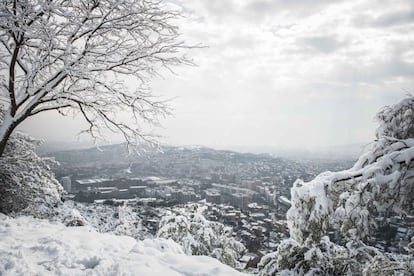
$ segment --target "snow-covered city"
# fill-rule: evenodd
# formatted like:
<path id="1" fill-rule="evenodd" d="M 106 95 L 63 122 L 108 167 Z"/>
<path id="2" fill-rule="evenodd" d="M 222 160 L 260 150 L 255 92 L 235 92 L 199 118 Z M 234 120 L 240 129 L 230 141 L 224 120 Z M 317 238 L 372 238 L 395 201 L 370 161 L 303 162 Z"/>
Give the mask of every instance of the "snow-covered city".
<path id="1" fill-rule="evenodd" d="M 410 0 L 291 1 L 277 0 L 193 0 L 1 0 L 0 5 L 0 276 L 52 275 L 125 276 L 222 276 L 241 275 L 274 276 L 352 275 L 375 276 L 414 275 L 414 33 L 414 2 Z"/>

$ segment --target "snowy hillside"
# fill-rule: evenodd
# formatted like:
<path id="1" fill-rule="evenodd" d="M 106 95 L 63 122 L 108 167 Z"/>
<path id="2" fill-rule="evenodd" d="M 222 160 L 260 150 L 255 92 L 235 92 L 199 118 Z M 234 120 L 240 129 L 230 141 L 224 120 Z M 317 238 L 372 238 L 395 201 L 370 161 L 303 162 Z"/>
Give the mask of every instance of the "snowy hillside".
<path id="1" fill-rule="evenodd" d="M 160 239 L 137 241 L 130 237 L 98 233 L 90 227 L 67 227 L 59 223 L 54 223 L 25 216 L 14 219 L 0 213 L 0 275 L 152 275 L 170 275 L 244 275 L 212 258 L 204 256 L 188 256 L 184 254 L 180 246 L 170 240 Z"/>

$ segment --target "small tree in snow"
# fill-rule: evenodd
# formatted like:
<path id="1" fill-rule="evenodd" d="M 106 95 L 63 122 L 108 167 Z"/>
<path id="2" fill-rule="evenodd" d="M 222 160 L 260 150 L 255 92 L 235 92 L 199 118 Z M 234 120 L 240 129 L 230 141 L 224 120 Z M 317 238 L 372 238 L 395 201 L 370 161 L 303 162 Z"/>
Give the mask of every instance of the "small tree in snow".
<path id="1" fill-rule="evenodd" d="M 55 110 L 65 115 L 72 111 L 81 115 L 89 125 L 85 131 L 95 138 L 102 138 L 101 132 L 103 128 L 122 133 L 126 140 L 131 143 L 150 138 L 138 126 L 143 122 L 156 123 L 159 116 L 169 114 L 165 102 L 153 97 L 147 85 L 148 80 L 161 66 L 168 69 L 172 66 L 190 62 L 179 51 L 186 47 L 179 39 L 178 29 L 173 23 L 180 15 L 176 12 L 168 9 L 158 0 L 92 0 L 88 1 L 44 0 L 2 0 L 0 4 L 0 100 L 7 103 L 4 119 L 0 127 L 0 156 L 2 156 L 8 139 L 15 128 L 27 118 L 46 111 Z M 125 118 L 121 121 L 117 114 L 122 111 L 126 111 L 130 114 L 135 124 L 131 125 L 125 123 Z M 123 83 L 127 79 L 132 83 L 133 89 Z"/>
<path id="2" fill-rule="evenodd" d="M 115 228 L 113 232 L 114 234 L 119 235 L 125 235 L 133 237 L 137 239 L 141 238 L 143 230 L 142 221 L 138 214 L 131 209 L 131 207 L 127 206 L 126 203 L 124 205 L 116 207 L 118 208 L 118 219 L 119 223 Z"/>
<path id="3" fill-rule="evenodd" d="M 176 213 L 162 217 L 156 237 L 164 238 L 173 240 L 182 246 L 185 253 L 191 255 L 205 255 L 213 257 L 224 263 L 233 267 L 237 267 L 238 261 L 245 249 L 245 247 L 231 236 L 232 232 L 231 228 L 227 227 L 220 223 L 206 220 L 202 214 L 203 209 L 199 208 L 195 205 L 190 205 L 190 210 L 181 208 L 175 209 Z"/>

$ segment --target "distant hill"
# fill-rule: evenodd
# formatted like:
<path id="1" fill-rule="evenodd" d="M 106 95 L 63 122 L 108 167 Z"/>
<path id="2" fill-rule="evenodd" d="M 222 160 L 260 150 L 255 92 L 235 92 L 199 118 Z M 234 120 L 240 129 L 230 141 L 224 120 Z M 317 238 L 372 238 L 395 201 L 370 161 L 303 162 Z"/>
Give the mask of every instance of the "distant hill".
<path id="1" fill-rule="evenodd" d="M 273 159 L 272 155 L 266 154 L 242 153 L 226 150 L 217 150 L 205 147 L 198 146 L 196 147 L 192 146 L 186 147 L 161 146 L 157 148 L 145 146 L 141 148 L 139 153 L 128 154 L 126 143 L 121 144 L 116 144 L 103 146 L 98 148 L 94 147 L 90 148 L 72 149 L 50 152 L 46 155 L 54 157 L 62 164 L 75 164 L 78 166 L 96 164 L 104 165 L 105 164 L 128 164 L 132 162 L 138 162 L 141 160 L 151 160 L 165 159 L 174 160 L 178 162 L 183 162 L 183 160 L 203 160 L 228 161 L 245 161 L 255 159 Z"/>
<path id="2" fill-rule="evenodd" d="M 94 146 L 93 143 L 89 142 L 75 142 L 77 141 L 71 142 L 52 141 L 44 142 L 44 143 L 35 149 L 38 154 L 45 155 L 49 153 L 58 152 L 56 151 L 73 150 L 90 148 Z"/>
<path id="3" fill-rule="evenodd" d="M 217 150 L 199 146 L 184 147 L 162 146 L 158 148 L 142 147 L 140 154 L 128 155 L 126 144 L 117 144 L 94 148 L 59 151 L 46 154 L 55 158 L 62 165 L 53 169 L 58 177 L 71 175 L 79 179 L 98 176 L 113 177 L 137 177 L 158 176 L 182 179 L 200 179 L 219 175 L 231 179 L 258 179 L 269 177 L 277 179 L 286 177 L 286 183 L 291 183 L 298 178 L 305 179 L 311 179 L 319 173 L 326 170 L 331 170 L 335 171 L 350 168 L 355 160 L 332 159 L 307 159 L 303 158 L 293 159 L 264 154 L 243 153 L 226 150 Z"/>
<path id="4" fill-rule="evenodd" d="M 339 145 L 334 146 L 320 147 L 305 149 L 298 148 L 298 149 L 278 147 L 268 146 L 228 146 L 225 148 L 239 152 L 264 153 L 270 154 L 274 156 L 296 159 L 317 159 L 340 160 L 355 160 L 359 157 L 366 147 L 369 147 L 369 144 L 359 143 L 355 143 L 351 144 Z"/>

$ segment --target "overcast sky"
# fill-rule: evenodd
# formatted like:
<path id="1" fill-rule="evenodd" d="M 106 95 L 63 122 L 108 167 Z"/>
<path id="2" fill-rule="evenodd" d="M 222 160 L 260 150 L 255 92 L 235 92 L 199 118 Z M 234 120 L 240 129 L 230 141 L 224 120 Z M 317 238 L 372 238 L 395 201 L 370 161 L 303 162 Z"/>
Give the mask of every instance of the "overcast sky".
<path id="1" fill-rule="evenodd" d="M 380 107 L 393 103 L 409 92 L 414 92 L 414 0 L 355 0 L 341 1 L 319 0 L 171 0 L 168 2 L 186 16 L 179 22 L 185 41 L 204 44 L 209 48 L 194 50 L 189 53 L 198 66 L 176 68 L 177 75 L 165 74 L 163 78 L 153 80 L 152 86 L 155 93 L 170 98 L 175 98 L 171 103 L 175 115 L 162 121 L 163 128 L 156 131 L 163 136 L 162 143 L 190 145 L 197 144 L 217 147 L 240 146 L 263 146 L 279 148 L 310 148 L 356 143 L 367 143 L 373 140 L 375 127 L 374 116 Z M 56 116 L 52 112 L 32 119 L 24 124 L 23 129 L 36 137 L 51 140 L 74 141 L 81 126 L 78 120 Z"/>

